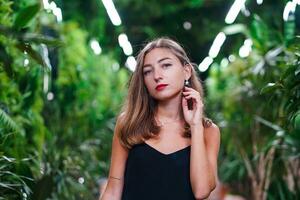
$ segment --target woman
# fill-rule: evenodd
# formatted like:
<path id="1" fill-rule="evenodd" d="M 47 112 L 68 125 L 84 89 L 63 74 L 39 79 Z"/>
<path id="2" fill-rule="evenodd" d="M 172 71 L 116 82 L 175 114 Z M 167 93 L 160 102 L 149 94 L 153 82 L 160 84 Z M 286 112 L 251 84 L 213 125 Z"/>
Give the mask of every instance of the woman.
<path id="1" fill-rule="evenodd" d="M 215 188 L 217 179 L 217 160 L 220 142 L 220 132 L 218 127 L 210 120 L 204 117 L 203 108 L 203 94 L 201 84 L 190 61 L 182 47 L 173 40 L 166 38 L 159 38 L 149 43 L 142 49 L 137 57 L 137 67 L 130 80 L 128 95 L 125 103 L 116 123 L 115 132 L 113 137 L 111 163 L 107 187 L 100 200 L 182 200 L 203 199 L 209 196 L 210 192 Z M 190 88 L 184 85 L 189 82 Z M 190 109 L 188 103 L 193 103 Z"/>

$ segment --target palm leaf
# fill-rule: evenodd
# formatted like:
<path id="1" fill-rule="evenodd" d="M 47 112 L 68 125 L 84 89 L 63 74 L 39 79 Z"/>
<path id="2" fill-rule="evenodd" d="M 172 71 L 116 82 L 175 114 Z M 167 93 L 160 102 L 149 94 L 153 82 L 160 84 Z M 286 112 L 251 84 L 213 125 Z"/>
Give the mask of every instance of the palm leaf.
<path id="1" fill-rule="evenodd" d="M 8 129 L 19 132 L 20 130 L 19 126 L 18 126 L 10 116 L 0 108 L 0 124 L 7 128 Z"/>

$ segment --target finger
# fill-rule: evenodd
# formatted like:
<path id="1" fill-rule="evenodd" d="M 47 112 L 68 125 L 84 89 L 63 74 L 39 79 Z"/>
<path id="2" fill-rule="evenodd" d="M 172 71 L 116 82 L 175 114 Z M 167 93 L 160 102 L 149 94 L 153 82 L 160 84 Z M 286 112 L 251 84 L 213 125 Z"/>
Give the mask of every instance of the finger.
<path id="1" fill-rule="evenodd" d="M 186 99 L 191 99 L 191 98 L 195 100 L 196 102 L 200 102 L 201 98 L 197 95 L 193 94 L 189 94 L 183 97 Z"/>
<path id="2" fill-rule="evenodd" d="M 187 99 L 185 100 L 192 99 L 193 103 L 193 106 L 194 104 L 195 108 L 199 108 L 198 107 L 200 108 L 203 107 L 204 104 L 203 103 L 201 100 L 202 99 L 198 99 L 192 96 L 188 96 L 183 98 Z"/>
<path id="3" fill-rule="evenodd" d="M 188 91 L 193 91 L 194 89 L 190 87 L 185 86 L 184 89 Z"/>
<path id="4" fill-rule="evenodd" d="M 182 106 L 183 112 L 186 112 L 188 109 L 187 100 L 184 98 L 182 98 Z"/>
<path id="5" fill-rule="evenodd" d="M 191 91 L 184 91 L 181 93 L 186 94 L 191 94 L 193 92 Z"/>
<path id="6" fill-rule="evenodd" d="M 195 94 L 200 96 L 200 93 L 194 90 L 189 90 L 191 91 L 183 91 L 182 93 L 185 95 L 194 93 Z"/>
<path id="7" fill-rule="evenodd" d="M 188 104 L 187 99 L 183 98 L 182 99 L 182 104 L 183 112 L 186 113 L 190 112 L 191 110 L 188 109 Z"/>
<path id="8" fill-rule="evenodd" d="M 187 91 L 189 92 L 184 92 L 182 93 L 184 97 L 185 96 L 192 95 L 192 94 L 200 96 L 200 95 L 197 94 L 199 93 L 195 93 L 192 91 Z"/>
<path id="9" fill-rule="evenodd" d="M 195 96 L 196 98 L 196 96 L 200 98 L 201 98 L 200 94 L 198 92 L 194 91 L 187 91 L 182 93 L 184 96 L 191 95 Z"/>

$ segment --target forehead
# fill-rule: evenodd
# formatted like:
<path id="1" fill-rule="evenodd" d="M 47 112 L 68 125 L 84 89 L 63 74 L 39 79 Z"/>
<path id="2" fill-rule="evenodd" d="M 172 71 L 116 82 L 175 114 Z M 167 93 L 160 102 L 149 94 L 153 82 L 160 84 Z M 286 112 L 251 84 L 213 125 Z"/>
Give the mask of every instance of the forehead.
<path id="1" fill-rule="evenodd" d="M 179 61 L 179 59 L 174 55 L 172 51 L 166 48 L 155 48 L 146 54 L 144 60 L 144 65 L 152 64 L 157 63 L 162 59 L 165 58 L 170 58 L 167 60 L 175 60 Z"/>

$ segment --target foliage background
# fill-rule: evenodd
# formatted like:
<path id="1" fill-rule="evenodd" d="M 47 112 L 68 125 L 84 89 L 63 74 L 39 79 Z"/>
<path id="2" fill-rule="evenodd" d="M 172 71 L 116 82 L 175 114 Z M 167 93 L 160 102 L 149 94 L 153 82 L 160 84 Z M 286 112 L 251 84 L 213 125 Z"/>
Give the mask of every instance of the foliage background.
<path id="1" fill-rule="evenodd" d="M 101 2 L 94 0 L 54 1 L 63 10 L 63 22 L 57 23 L 54 15 L 43 9 L 41 0 L 0 0 L 0 199 L 97 199 L 99 178 L 107 175 L 110 161 L 111 141 L 115 120 L 126 94 L 127 83 L 131 73 L 124 65 L 126 59 L 117 43 L 119 33 L 126 32 L 133 46 L 135 56 L 145 41 L 161 36 L 168 36 L 179 41 L 187 50 L 193 62 L 199 63 L 206 57 L 215 36 L 221 31 L 226 32 L 227 38 L 218 56 L 208 70 L 199 74 L 205 85 L 206 93 L 206 113 L 221 127 L 222 141 L 219 162 L 219 175 L 221 180 L 229 189 L 231 193 L 237 193 L 249 199 L 296 199 L 300 197 L 299 181 L 300 113 L 299 104 L 300 93 L 299 6 L 297 6 L 294 19 L 284 22 L 281 18 L 286 1 L 265 1 L 260 6 L 254 1 L 246 1 L 246 7 L 251 15 L 239 15 L 234 25 L 225 26 L 224 19 L 233 1 L 223 1 L 185 0 L 173 2 L 122 0 L 114 1 L 122 19 L 122 25 L 116 28 L 112 25 Z M 245 39 L 249 39 L 253 42 L 251 54 L 245 58 L 240 57 L 238 52 Z M 100 55 L 95 55 L 88 44 L 92 38 L 98 40 L 103 50 Z M 193 25 L 189 31 L 182 27 L 186 20 Z"/>

